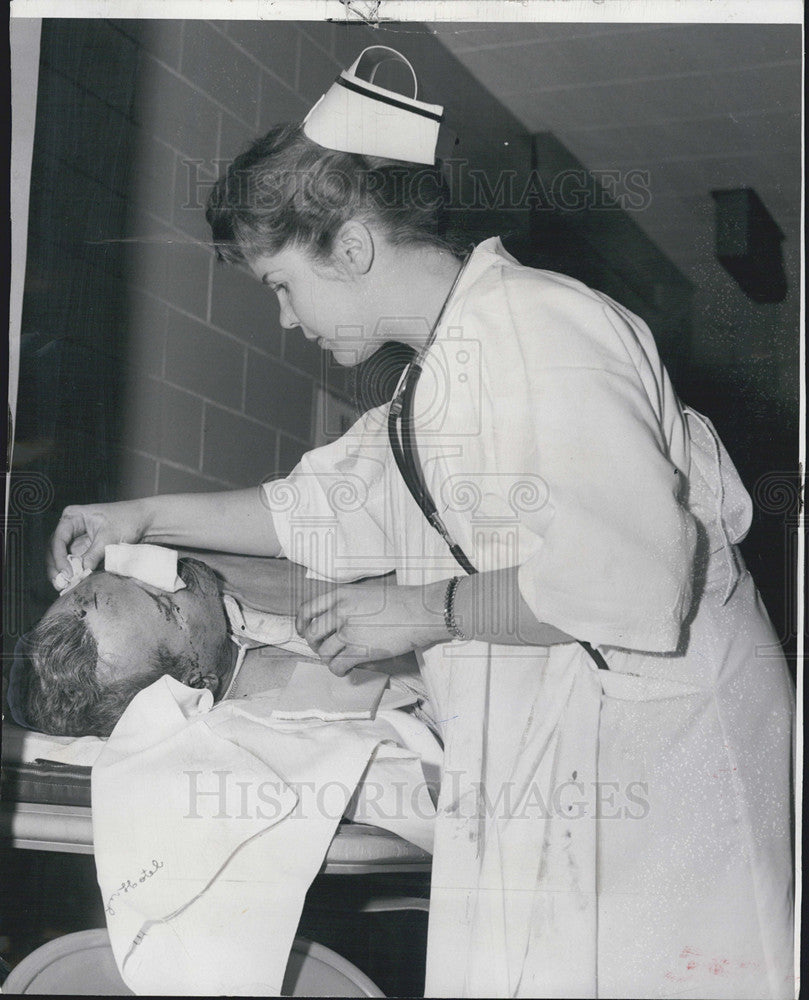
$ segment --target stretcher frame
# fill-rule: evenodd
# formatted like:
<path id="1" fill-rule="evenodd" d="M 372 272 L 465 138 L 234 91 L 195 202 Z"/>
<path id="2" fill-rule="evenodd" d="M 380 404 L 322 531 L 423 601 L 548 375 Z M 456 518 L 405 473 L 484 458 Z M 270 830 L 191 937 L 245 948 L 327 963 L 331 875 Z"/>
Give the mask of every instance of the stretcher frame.
<path id="1" fill-rule="evenodd" d="M 31 802 L 1 801 L 0 806 L 0 840 L 8 846 L 21 849 L 53 851 L 93 855 L 92 811 L 89 806 L 65 805 Z M 342 821 L 330 847 L 320 874 L 343 875 L 398 873 L 430 873 L 431 859 L 428 853 L 390 832 L 377 827 Z"/>

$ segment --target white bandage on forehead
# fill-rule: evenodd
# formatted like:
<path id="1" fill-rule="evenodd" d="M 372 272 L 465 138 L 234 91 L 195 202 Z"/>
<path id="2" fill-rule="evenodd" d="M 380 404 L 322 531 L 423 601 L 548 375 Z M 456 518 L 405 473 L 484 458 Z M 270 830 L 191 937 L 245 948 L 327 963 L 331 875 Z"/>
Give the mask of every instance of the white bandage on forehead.
<path id="1" fill-rule="evenodd" d="M 175 592 L 186 587 L 177 572 L 178 554 L 176 550 L 157 545 L 120 543 L 105 546 L 105 571 L 119 575 L 129 577 L 168 592 Z"/>

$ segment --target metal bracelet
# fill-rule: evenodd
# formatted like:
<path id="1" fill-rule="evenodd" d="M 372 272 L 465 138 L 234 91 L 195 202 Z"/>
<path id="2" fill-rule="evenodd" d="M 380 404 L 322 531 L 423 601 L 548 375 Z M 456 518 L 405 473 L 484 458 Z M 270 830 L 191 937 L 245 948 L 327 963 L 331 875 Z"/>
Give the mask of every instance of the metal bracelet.
<path id="1" fill-rule="evenodd" d="M 445 595 L 444 610 L 444 620 L 447 630 L 454 639 L 467 640 L 471 637 L 464 634 L 457 624 L 454 614 L 454 601 L 456 589 L 462 578 L 458 576 L 451 579 L 448 583 Z"/>

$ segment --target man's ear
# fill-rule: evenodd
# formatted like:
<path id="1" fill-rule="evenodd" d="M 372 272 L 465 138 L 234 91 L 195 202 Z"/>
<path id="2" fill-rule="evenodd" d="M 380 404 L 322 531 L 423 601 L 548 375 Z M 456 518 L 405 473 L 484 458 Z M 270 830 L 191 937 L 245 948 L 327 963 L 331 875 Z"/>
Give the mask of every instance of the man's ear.
<path id="1" fill-rule="evenodd" d="M 333 244 L 332 253 L 344 270 L 351 275 L 359 277 L 367 273 L 373 264 L 375 253 L 374 237 L 366 225 L 359 220 L 353 219 L 343 224 L 336 235 Z"/>
<path id="2" fill-rule="evenodd" d="M 217 674 L 213 673 L 203 673 L 197 665 L 190 665 L 183 671 L 182 678 L 182 682 L 188 686 L 198 689 L 206 688 L 215 694 L 219 686 L 219 678 Z"/>

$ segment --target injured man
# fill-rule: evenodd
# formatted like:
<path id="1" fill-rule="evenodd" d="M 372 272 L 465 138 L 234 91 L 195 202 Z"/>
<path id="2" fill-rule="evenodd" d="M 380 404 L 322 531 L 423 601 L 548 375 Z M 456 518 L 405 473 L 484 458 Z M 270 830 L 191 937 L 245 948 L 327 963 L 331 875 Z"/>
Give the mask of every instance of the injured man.
<path id="1" fill-rule="evenodd" d="M 216 701 L 258 696 L 286 688 L 296 664 L 305 658 L 323 672 L 322 687 L 346 698 L 370 682 L 366 670 L 344 679 L 333 677 L 294 627 L 295 595 L 330 586 L 302 579 L 303 568 L 278 560 L 209 555 L 209 563 L 193 558 L 178 559 L 170 549 L 159 552 L 175 556 L 175 570 L 155 569 L 154 559 L 137 559 L 141 554 L 153 557 L 158 546 L 108 546 L 107 567 L 117 554 L 116 572 L 95 572 L 66 588 L 35 627 L 20 641 L 8 695 L 10 712 L 17 723 L 42 732 L 62 736 L 108 736 L 135 695 L 165 675 L 189 687 L 210 690 Z M 414 714 L 432 727 L 424 688 L 413 656 L 384 660 L 374 666 L 388 675 L 389 685 L 376 681 L 385 708 L 412 707 Z M 241 596 L 245 594 L 259 607 L 251 607 Z M 211 560 L 220 568 L 219 574 L 210 567 Z"/>
<path id="2" fill-rule="evenodd" d="M 336 677 L 295 632 L 292 612 L 301 595 L 303 570 L 280 560 L 248 560 L 236 586 L 230 557 L 212 556 L 217 572 L 205 561 L 174 558 L 173 572 L 156 578 L 137 564 L 141 552 L 109 552 L 130 547 L 108 546 L 104 570 L 71 581 L 30 634 L 15 662 L 7 699 L 15 720 L 31 728 L 96 745 L 91 774 L 93 837 L 97 875 L 116 963 L 127 985 L 138 995 L 279 995 L 306 893 L 321 867 L 342 817 L 379 826 L 430 852 L 441 756 L 414 661 L 385 661 L 385 670 L 358 668 Z M 306 581 L 306 589 L 329 585 Z"/>

